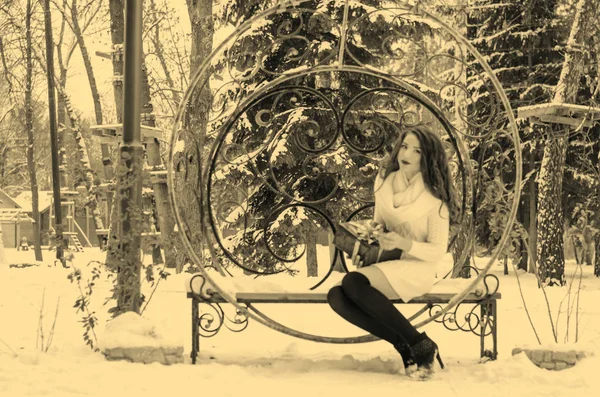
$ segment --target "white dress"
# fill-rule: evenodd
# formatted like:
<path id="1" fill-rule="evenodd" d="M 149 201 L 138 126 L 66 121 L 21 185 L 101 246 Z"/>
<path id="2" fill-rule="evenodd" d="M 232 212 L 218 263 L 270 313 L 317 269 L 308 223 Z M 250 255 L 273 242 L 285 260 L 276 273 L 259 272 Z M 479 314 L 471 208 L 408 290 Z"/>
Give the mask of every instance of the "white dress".
<path id="1" fill-rule="evenodd" d="M 449 229 L 449 215 L 447 206 L 439 199 L 435 198 L 424 184 L 422 173 L 418 173 L 409 181 L 401 170 L 390 174 L 384 181 L 378 176 L 375 183 L 375 203 L 374 220 L 385 225 L 388 230 L 396 232 L 412 241 L 412 248 L 407 252 L 403 252 L 401 259 L 383 262 L 372 265 L 381 270 L 398 296 L 405 302 L 428 292 L 432 289 L 436 272 L 437 264 L 447 252 Z M 396 189 L 400 191 L 394 194 L 393 185 L 395 173 L 399 173 Z"/>

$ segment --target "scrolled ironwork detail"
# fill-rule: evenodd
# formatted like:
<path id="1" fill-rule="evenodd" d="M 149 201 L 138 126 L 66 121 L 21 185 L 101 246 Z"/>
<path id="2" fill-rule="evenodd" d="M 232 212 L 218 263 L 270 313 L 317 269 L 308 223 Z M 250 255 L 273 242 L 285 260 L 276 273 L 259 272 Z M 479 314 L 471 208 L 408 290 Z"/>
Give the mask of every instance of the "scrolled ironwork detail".
<path id="1" fill-rule="evenodd" d="M 220 331 L 223 326 L 233 332 L 241 332 L 247 328 L 248 324 L 248 318 L 241 310 L 237 309 L 233 317 L 227 316 L 220 303 L 201 302 L 200 308 L 210 308 L 213 313 L 207 312 L 201 313 L 197 319 L 199 328 L 199 332 L 201 336 L 206 338 L 214 336 Z"/>
<path id="2" fill-rule="evenodd" d="M 348 46 L 346 50 L 351 59 L 359 65 L 365 67 L 373 67 L 373 63 L 380 69 L 393 76 L 406 78 L 421 74 L 425 68 L 424 64 L 418 60 L 427 58 L 427 50 L 423 43 L 422 37 L 423 33 L 419 26 L 419 16 L 412 13 L 408 10 L 400 8 L 394 9 L 378 9 L 367 13 L 350 22 L 347 31 L 347 39 L 358 40 L 362 30 L 385 24 L 386 28 L 382 37 L 378 38 L 379 44 L 374 44 L 375 50 L 373 51 L 375 59 L 367 63 L 361 60 L 354 49 Z M 421 24 L 425 28 L 428 24 Z"/>
<path id="3" fill-rule="evenodd" d="M 489 299 L 498 291 L 499 285 L 499 280 L 497 276 L 492 274 L 487 274 L 483 277 L 481 286 L 485 289 L 474 290 L 473 293 L 480 297 L 482 301 L 475 303 L 459 303 L 450 310 L 445 311 L 441 317 L 434 320 L 434 321 L 443 325 L 447 330 L 469 332 L 481 337 L 490 335 L 495 327 L 495 319 L 492 313 L 487 310 L 480 310 L 488 305 Z M 440 304 L 433 304 L 429 310 L 429 316 L 433 318 L 436 313 L 443 311 L 444 305 Z M 479 269 L 467 265 L 462 271 L 472 270 L 476 275 L 479 273 Z M 480 311 L 479 315 L 477 312 L 478 308 Z"/>
<path id="4" fill-rule="evenodd" d="M 248 317 L 242 310 L 235 308 L 235 313 L 233 317 L 229 317 L 219 302 L 214 302 L 215 291 L 211 289 L 211 285 L 202 274 L 195 274 L 190 278 L 189 285 L 190 292 L 196 297 L 200 310 L 198 317 L 192 320 L 197 322 L 199 334 L 203 337 L 211 337 L 217 334 L 223 326 L 234 332 L 242 332 L 248 325 Z"/>
<path id="5" fill-rule="evenodd" d="M 483 301 L 477 304 L 467 303 L 459 303 L 450 310 L 446 311 L 441 317 L 434 320 L 437 323 L 441 324 L 447 329 L 453 331 L 460 331 L 473 333 L 477 336 L 487 336 L 491 334 L 493 329 L 495 319 L 489 315 L 481 317 L 476 311 L 487 303 Z M 429 312 L 430 317 L 434 317 L 435 313 L 442 312 L 444 305 L 438 304 L 434 304 L 431 308 Z"/>

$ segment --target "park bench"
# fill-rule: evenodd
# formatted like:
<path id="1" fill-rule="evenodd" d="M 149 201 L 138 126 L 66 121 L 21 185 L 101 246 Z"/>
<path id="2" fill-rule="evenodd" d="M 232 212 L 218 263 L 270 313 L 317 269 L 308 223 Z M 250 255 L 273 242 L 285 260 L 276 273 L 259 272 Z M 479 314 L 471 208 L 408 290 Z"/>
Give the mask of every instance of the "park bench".
<path id="1" fill-rule="evenodd" d="M 501 293 L 497 291 L 500 281 L 493 275 L 488 275 L 484 280 L 489 279 L 494 281 L 485 281 L 462 299 L 461 304 L 447 314 L 440 320 L 436 320 L 449 330 L 456 331 L 470 332 L 479 337 L 480 349 L 480 357 L 495 360 L 497 356 L 497 300 L 501 299 Z M 225 311 L 219 306 L 229 301 L 208 285 L 202 274 L 195 274 L 186 282 L 187 296 L 191 301 L 192 306 L 191 311 L 192 337 L 190 358 L 194 364 L 200 351 L 200 337 L 214 337 L 223 326 L 239 333 L 248 325 L 248 318 L 238 313 L 232 319 L 225 315 Z M 235 293 L 236 302 L 260 313 L 253 305 L 258 304 L 318 304 L 327 303 L 327 291 L 300 292 L 280 291 L 257 292 L 240 290 Z M 449 279 L 440 281 L 430 293 L 415 298 L 407 303 L 399 299 L 391 300 L 396 305 L 424 305 L 409 319 L 413 320 L 422 314 L 429 313 L 449 303 L 458 291 L 462 280 Z M 201 315 L 201 304 L 212 305 L 215 310 L 211 310 L 208 319 Z M 347 339 L 348 343 L 361 340 L 359 338 Z M 324 337 L 315 337 L 316 340 L 331 341 Z M 466 305 L 470 307 L 463 313 L 459 310 Z M 491 348 L 487 348 L 489 340 L 491 338 Z M 216 317 L 211 313 L 216 313 Z"/>
<path id="2" fill-rule="evenodd" d="M 328 8 L 311 9 L 307 2 L 283 2 L 246 21 L 218 46 L 195 73 L 180 107 L 171 138 L 168 183 L 179 233 L 191 264 L 199 270 L 185 286 L 192 305 L 192 362 L 196 362 L 201 338 L 215 335 L 224 324 L 235 331 L 244 330 L 250 319 L 292 336 L 327 343 L 359 343 L 377 340 L 372 336 L 333 338 L 303 333 L 272 320 L 255 305 L 267 304 L 325 304 L 329 277 L 351 270 L 338 250 L 331 249 L 325 268 L 314 256 L 317 234 L 326 231 L 330 236 L 339 222 L 372 217 L 373 186 L 377 165 L 404 128 L 421 124 L 438 133 L 445 143 L 463 216 L 453 232 L 448 250 L 454 255 L 453 278 L 470 262 L 477 266 L 470 279 L 441 281 L 430 293 L 400 305 L 422 305 L 411 319 L 417 328 L 436 321 L 451 330 L 466 330 L 479 336 L 481 357 L 497 358 L 497 327 L 498 278 L 487 273 L 508 244 L 520 197 L 522 166 L 519 135 L 507 95 L 484 59 L 460 33 L 421 7 L 399 3 L 397 8 L 358 7 L 359 2 L 338 2 Z M 261 280 L 306 270 L 306 275 L 315 275 L 314 262 L 324 276 L 307 290 L 261 288 Z M 254 286 L 223 289 L 223 283 L 241 270 Z M 222 304 L 236 308 L 232 321 L 227 320 Z M 372 31 L 383 32 L 384 37 L 365 37 Z M 463 290 L 451 285 L 462 282 Z M 486 264 L 476 263 L 485 256 Z"/>

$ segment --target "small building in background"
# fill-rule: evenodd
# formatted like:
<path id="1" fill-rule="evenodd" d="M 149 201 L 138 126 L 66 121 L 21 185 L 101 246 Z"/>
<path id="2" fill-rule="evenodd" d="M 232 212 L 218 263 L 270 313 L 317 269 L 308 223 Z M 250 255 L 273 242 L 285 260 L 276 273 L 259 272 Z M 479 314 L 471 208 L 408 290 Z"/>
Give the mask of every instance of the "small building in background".
<path id="1" fill-rule="evenodd" d="M 2 234 L 3 244 L 5 248 L 17 248 L 24 236 L 30 242 L 32 242 L 33 232 L 33 220 L 17 201 L 9 196 L 7 193 L 0 189 L 0 226 L 2 229 Z"/>
<path id="2" fill-rule="evenodd" d="M 38 207 L 40 215 L 40 226 L 42 239 L 41 244 L 42 246 L 49 245 L 48 235 L 50 220 L 50 206 L 52 202 L 52 191 L 38 191 Z M 29 223 L 21 225 L 21 237 L 26 236 L 30 244 L 34 243 L 33 228 L 32 195 L 31 191 L 23 191 L 15 197 L 14 201 L 20 206 L 22 210 L 31 220 Z"/>

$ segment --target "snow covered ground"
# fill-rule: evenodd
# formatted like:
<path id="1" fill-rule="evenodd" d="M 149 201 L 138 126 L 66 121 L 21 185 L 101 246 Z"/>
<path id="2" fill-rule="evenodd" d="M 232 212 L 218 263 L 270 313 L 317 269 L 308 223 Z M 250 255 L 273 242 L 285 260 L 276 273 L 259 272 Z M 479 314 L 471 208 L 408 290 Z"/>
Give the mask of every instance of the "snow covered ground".
<path id="1" fill-rule="evenodd" d="M 543 370 L 533 365 L 523 354 L 511 356 L 512 348 L 519 346 L 533 346 L 537 343 L 524 311 L 515 275 L 503 276 L 500 264 L 491 269 L 500 278 L 503 297 L 499 304 L 499 360 L 482 364 L 478 363 L 479 345 L 477 337 L 471 334 L 448 331 L 438 324 L 427 325 L 424 329 L 438 344 L 447 369 L 437 369 L 435 377 L 427 382 L 414 382 L 402 374 L 400 357 L 384 342 L 347 345 L 322 344 L 298 339 L 279 333 L 254 322 L 240 334 L 224 329 L 213 338 L 201 340 L 201 354 L 197 365 L 190 365 L 190 304 L 185 296 L 184 281 L 188 274 L 172 275 L 162 282 L 144 314 L 170 339 L 180 342 L 185 347 L 186 363 L 170 366 L 108 361 L 99 353 L 92 353 L 82 340 L 81 314 L 72 309 L 79 291 L 66 277 L 72 269 L 51 266 L 53 253 L 44 251 L 45 261 L 39 266 L 15 269 L 0 264 L 0 396 L 169 396 L 194 394 L 216 396 L 319 396 L 332 395 L 355 396 L 373 395 L 414 396 L 584 396 L 600 389 L 600 353 L 585 359 L 572 368 L 558 372 Z M 596 352 L 600 339 L 600 279 L 593 278 L 591 267 L 584 266 L 578 328 L 580 342 L 573 346 L 575 331 L 575 310 L 570 320 L 569 343 L 564 345 L 567 315 L 565 299 L 558 324 L 561 347 Z M 299 330 L 329 336 L 351 336 L 363 333 L 337 317 L 325 305 L 262 305 L 262 309 L 276 320 Z M 551 329 L 543 297 L 532 275 L 524 274 L 520 278 L 527 305 L 544 346 L 552 345 Z M 98 338 L 102 341 L 104 325 L 108 317 L 103 303 L 112 285 L 103 276 L 93 292 L 91 304 L 99 319 Z M 74 264 L 84 270 L 83 281 L 87 279 L 87 263 L 91 260 L 103 260 L 105 255 L 98 250 L 88 248 L 85 253 L 76 254 Z M 567 288 L 547 289 L 555 322 L 560 302 L 567 296 Z M 33 251 L 23 252 L 8 249 L 6 253 L 8 263 L 33 263 Z M 41 353 L 40 312 L 44 296 L 42 326 L 46 346 L 58 304 L 55 331 L 49 350 Z M 570 276 L 577 268 L 574 263 L 567 263 L 567 272 Z"/>

